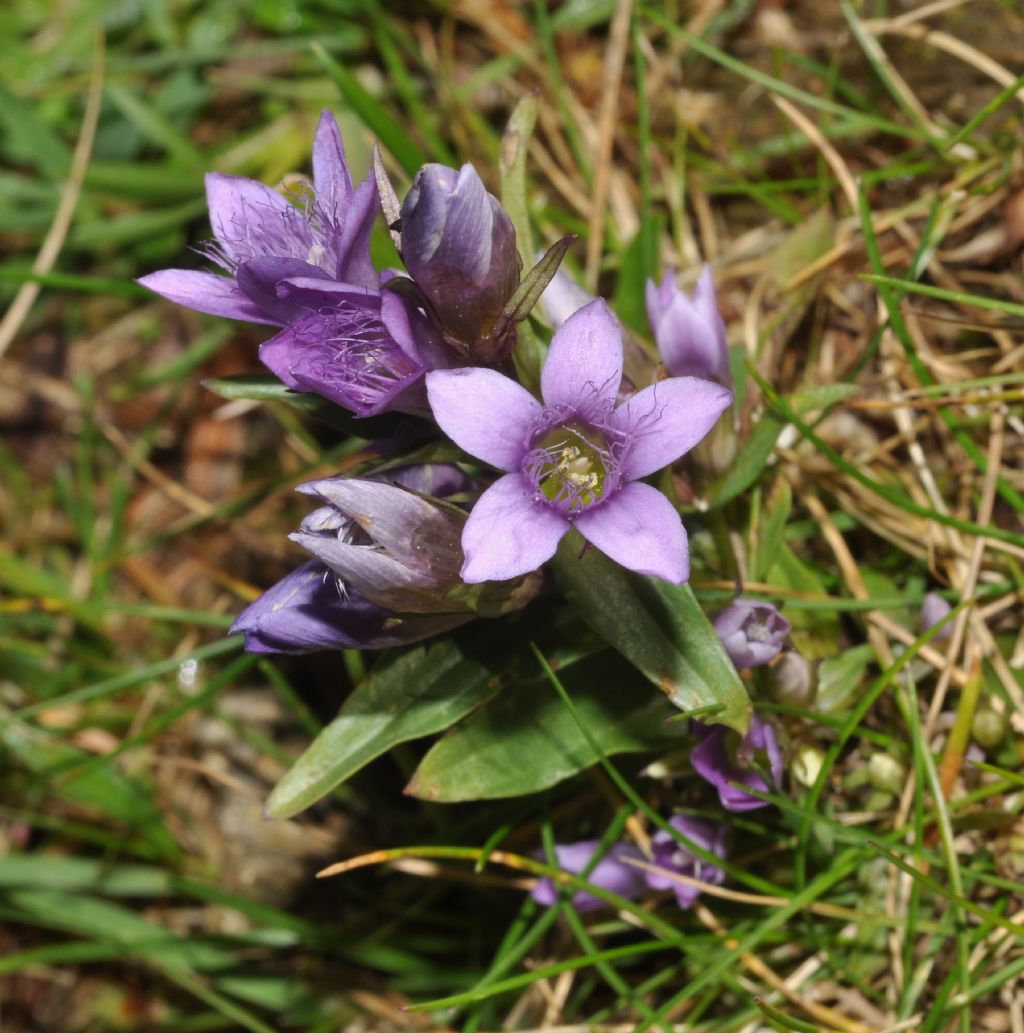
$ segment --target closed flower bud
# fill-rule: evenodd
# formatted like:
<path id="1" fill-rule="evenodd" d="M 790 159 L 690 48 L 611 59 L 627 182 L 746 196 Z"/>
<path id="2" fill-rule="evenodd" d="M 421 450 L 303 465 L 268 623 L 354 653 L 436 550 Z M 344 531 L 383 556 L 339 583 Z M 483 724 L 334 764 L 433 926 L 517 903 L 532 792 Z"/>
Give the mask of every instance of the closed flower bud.
<path id="1" fill-rule="evenodd" d="M 922 602 L 919 618 L 919 626 L 922 633 L 927 631 L 949 614 L 952 608 L 950 603 L 936 592 L 928 592 Z M 935 641 L 941 641 L 949 639 L 952 633 L 952 624 L 947 624 L 935 635 Z"/>
<path id="2" fill-rule="evenodd" d="M 768 663 L 777 656 L 791 627 L 775 606 L 768 602 L 739 598 L 713 618 L 713 626 L 727 652 L 737 668 L 750 668 Z"/>
<path id="3" fill-rule="evenodd" d="M 705 265 L 692 295 L 688 295 L 677 287 L 672 271 L 667 273 L 660 285 L 649 280 L 645 288 L 648 318 L 659 351 L 670 376 L 693 376 L 716 381 L 726 386 L 731 384 L 725 326 L 718 310 L 713 280 L 709 266 Z"/>
<path id="4" fill-rule="evenodd" d="M 467 163 L 459 171 L 440 164 L 427 164 L 419 171 L 401 209 L 401 233 L 402 255 L 408 271 L 428 301 L 442 330 L 451 341 L 470 351 L 488 337 L 519 284 L 521 267 L 512 222 L 496 198 L 487 192 L 475 169 Z"/>
<path id="5" fill-rule="evenodd" d="M 805 787 L 809 788 L 815 784 L 824 762 L 824 753 L 819 746 L 805 744 L 798 748 L 793 759 L 790 770 L 797 782 Z"/>
<path id="6" fill-rule="evenodd" d="M 979 745 L 986 749 L 992 749 L 1000 745 L 1006 737 L 1008 726 L 1005 716 L 988 706 L 983 706 L 978 708 L 972 720 L 972 736 Z"/>
<path id="7" fill-rule="evenodd" d="M 900 793 L 906 784 L 907 768 L 903 761 L 885 752 L 875 752 L 870 758 L 868 764 L 868 776 L 870 784 L 879 791 L 894 794 Z"/>
<path id="8" fill-rule="evenodd" d="M 817 677 L 813 667 L 799 652 L 787 651 L 781 654 L 774 663 L 770 665 L 765 673 L 765 683 L 768 694 L 774 701 L 791 706 L 805 708 L 813 702 L 817 694 Z"/>

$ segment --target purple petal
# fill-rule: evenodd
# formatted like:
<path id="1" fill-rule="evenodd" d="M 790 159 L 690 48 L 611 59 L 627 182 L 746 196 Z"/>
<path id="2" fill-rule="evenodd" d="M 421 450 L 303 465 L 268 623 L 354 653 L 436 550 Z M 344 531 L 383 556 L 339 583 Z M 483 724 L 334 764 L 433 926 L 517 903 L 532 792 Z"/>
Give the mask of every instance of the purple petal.
<path id="1" fill-rule="evenodd" d="M 691 298 L 676 286 L 673 274 L 669 271 L 659 286 L 648 280 L 646 288 L 647 314 L 656 342 L 670 376 L 695 376 L 729 384 L 728 349 L 724 324 L 718 310 L 710 267 L 705 264 Z"/>
<path id="2" fill-rule="evenodd" d="M 735 748 L 735 758 L 730 756 L 729 744 L 733 737 L 731 732 L 723 726 L 694 726 L 701 741 L 691 750 L 690 759 L 697 773 L 717 789 L 721 803 L 727 810 L 738 812 L 767 806 L 769 802 L 751 795 L 732 783 L 739 783 L 761 792 L 768 792 L 771 788 L 760 774 L 749 767 L 755 752 L 764 751 L 767 755 L 769 770 L 774 783 L 779 784 L 782 774 L 782 758 L 774 728 L 767 722 L 755 715 L 751 722 L 751 729 Z"/>
<path id="3" fill-rule="evenodd" d="M 376 218 L 381 209 L 375 178 L 371 171 L 354 191 L 344 215 L 344 222 L 336 243 L 337 263 L 336 275 L 339 280 L 372 288 L 377 286 L 379 276 L 370 257 L 370 239 Z"/>
<path id="4" fill-rule="evenodd" d="M 528 437 L 532 426 L 541 414 L 541 405 L 521 385 L 496 371 L 483 368 L 463 368 L 429 373 L 426 378 L 428 397 L 435 419 L 446 435 L 469 454 L 506 471 L 518 470 L 528 446 Z"/>
<path id="5" fill-rule="evenodd" d="M 681 908 L 689 908 L 700 894 L 700 890 L 671 878 L 671 872 L 687 876 L 715 885 L 723 884 L 725 877 L 724 870 L 711 863 L 698 859 L 694 853 L 665 830 L 659 830 L 651 838 L 652 861 L 665 872 L 646 871 L 647 886 L 657 890 L 672 889 Z M 678 815 L 670 819 L 669 824 L 684 837 L 709 852 L 724 858 L 726 830 L 720 823 L 701 818 Z"/>
<path id="6" fill-rule="evenodd" d="M 616 411 L 615 418 L 620 429 L 631 439 L 622 467 L 623 476 L 630 480 L 644 477 L 670 464 L 692 448 L 710 431 L 721 414 L 732 401 L 732 392 L 718 384 L 693 377 L 665 379 L 648 387 L 632 397 Z"/>
<path id="7" fill-rule="evenodd" d="M 541 304 L 548 320 L 555 329 L 561 327 L 571 315 L 594 299 L 593 295 L 577 284 L 564 270 L 559 268 L 541 295 Z"/>
<path id="8" fill-rule="evenodd" d="M 685 583 L 689 574 L 689 565 L 687 537 L 678 513 L 662 493 L 644 483 L 631 483 L 619 489 L 612 497 L 589 509 L 575 519 L 575 526 L 586 539 L 616 562 L 639 573 L 653 575 L 675 584 Z"/>
<path id="9" fill-rule="evenodd" d="M 473 507 L 463 532 L 462 544 L 466 559 L 462 571 L 462 579 L 467 583 L 508 580 L 532 572 L 553 556 L 560 540 L 569 528 L 569 522 L 563 515 L 534 500 L 531 488 L 519 473 L 515 472 L 502 477 L 486 490 Z"/>
<path id="10" fill-rule="evenodd" d="M 233 278 L 196 270 L 166 269 L 138 278 L 138 283 L 173 302 L 203 313 L 251 322 L 275 325 L 279 322 L 241 291 Z"/>
<path id="11" fill-rule="evenodd" d="M 326 281 L 327 273 L 299 259 L 284 257 L 259 257 L 239 262 L 235 274 L 239 289 L 256 304 L 277 319 L 281 324 L 285 324 L 303 314 L 303 306 L 295 304 L 288 296 L 282 297 L 277 290 L 278 283 L 287 279 L 298 277 Z"/>
<path id="12" fill-rule="evenodd" d="M 728 654 L 736 667 L 747 668 L 766 664 L 780 652 L 791 627 L 773 604 L 757 600 L 740 598 L 716 615 L 712 623 Z"/>
<path id="13" fill-rule="evenodd" d="M 429 369 L 444 369 L 452 366 L 452 358 L 437 330 L 422 312 L 408 299 L 393 290 L 382 290 L 381 295 L 381 320 L 390 335 L 404 352 L 415 361 L 424 365 Z"/>
<path id="14" fill-rule="evenodd" d="M 922 633 L 928 630 L 944 618 L 951 611 L 952 607 L 950 603 L 938 593 L 933 591 L 926 594 L 922 602 L 919 617 L 919 628 Z M 951 623 L 944 626 L 935 636 L 935 641 L 947 640 L 952 636 L 953 628 Z"/>
<path id="15" fill-rule="evenodd" d="M 313 142 L 312 155 L 313 180 L 316 200 L 332 221 L 345 221 L 346 209 L 352 194 L 352 183 L 347 164 L 344 145 L 335 117 L 330 111 L 325 109 L 321 114 Z"/>
<path id="16" fill-rule="evenodd" d="M 303 212 L 289 203 L 282 195 L 261 183 L 248 178 L 218 173 L 208 173 L 205 179 L 208 206 L 214 235 L 226 254 L 236 261 L 265 256 L 290 257 L 308 261 L 315 243 L 311 228 Z"/>
<path id="17" fill-rule="evenodd" d="M 316 312 L 334 309 L 345 304 L 378 310 L 382 302 L 380 292 L 363 286 L 331 280 L 319 271 L 307 266 L 308 275 L 284 278 L 277 283 L 276 290 L 279 300 L 296 308 Z"/>
<path id="18" fill-rule="evenodd" d="M 645 885 L 642 870 L 625 862 L 626 858 L 643 859 L 639 851 L 630 845 L 618 843 L 613 845 L 585 878 L 593 885 L 614 893 L 626 899 L 634 899 L 642 893 Z M 592 840 L 555 846 L 555 858 L 560 869 L 573 874 L 581 874 L 597 850 L 600 841 Z M 533 899 L 544 906 L 553 906 L 559 900 L 559 892 L 553 881 L 546 878 L 538 881 L 531 892 Z M 601 899 L 582 890 L 572 894 L 572 905 L 578 911 L 594 911 L 610 906 Z"/>
<path id="19" fill-rule="evenodd" d="M 596 299 L 572 314 L 555 333 L 541 375 L 541 392 L 546 406 L 566 405 L 576 407 L 597 401 L 614 404 L 622 376 L 623 358 L 621 328 L 603 299 Z"/>

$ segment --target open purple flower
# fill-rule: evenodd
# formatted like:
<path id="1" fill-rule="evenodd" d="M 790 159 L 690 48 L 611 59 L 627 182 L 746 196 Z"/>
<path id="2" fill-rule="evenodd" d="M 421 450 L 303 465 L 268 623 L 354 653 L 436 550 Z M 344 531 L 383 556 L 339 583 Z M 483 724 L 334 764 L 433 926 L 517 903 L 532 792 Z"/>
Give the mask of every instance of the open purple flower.
<path id="1" fill-rule="evenodd" d="M 728 654 L 737 668 L 749 668 L 769 663 L 780 651 L 792 627 L 774 605 L 768 602 L 741 598 L 736 600 L 714 618 L 713 626 Z"/>
<path id="2" fill-rule="evenodd" d="M 592 884 L 627 899 L 635 899 L 641 895 L 646 885 L 642 869 L 624 862 L 624 858 L 643 859 L 639 850 L 629 844 L 617 843 L 608 850 L 586 878 Z M 576 875 L 581 873 L 593 857 L 600 844 L 597 839 L 557 845 L 554 851 L 558 866 L 563 870 Z M 552 906 L 559 901 L 559 890 L 551 879 L 543 878 L 536 883 L 531 892 L 533 899 L 544 906 Z M 572 907 L 581 912 L 595 911 L 609 906 L 605 901 L 584 891 L 578 891 L 571 897 Z"/>
<path id="3" fill-rule="evenodd" d="M 392 410 L 429 414 L 422 378 L 428 369 L 447 364 L 449 360 L 428 321 L 408 300 L 389 290 L 377 293 L 305 278 L 294 278 L 277 285 L 280 295 L 297 298 L 296 305 L 315 309 L 296 319 L 260 347 L 260 360 L 292 390 L 314 392 L 362 417 Z"/>
<path id="4" fill-rule="evenodd" d="M 462 449 L 506 473 L 485 491 L 472 510 L 462 538 L 466 559 L 461 575 L 467 583 L 509 579 L 536 569 L 553 555 L 561 538 L 573 525 L 591 543 L 624 567 L 676 583 L 685 582 L 689 573 L 687 537 L 679 516 L 664 494 L 638 481 L 674 461 L 704 437 L 731 400 L 731 393 L 720 385 L 690 377 L 666 379 L 642 390 L 615 409 L 623 362 L 621 330 L 604 301 L 598 299 L 573 314 L 555 334 L 541 376 L 542 404 L 516 382 L 492 369 L 474 368 L 430 372 L 427 376 L 428 399 L 438 424 Z"/>
<path id="5" fill-rule="evenodd" d="M 203 252 L 226 272 L 226 276 L 200 270 L 166 269 L 141 278 L 138 282 L 164 297 L 201 312 L 259 323 L 284 325 L 300 311 L 278 295 L 277 285 L 287 278 L 304 277 L 368 287 L 377 286 L 377 275 L 369 257 L 369 238 L 380 204 L 372 172 L 356 189 L 351 182 L 339 129 L 331 112 L 323 111 L 314 140 L 312 197 L 297 197 L 294 204 L 280 192 L 248 178 L 217 173 L 206 175 L 206 192 L 214 239 Z"/>
<path id="6" fill-rule="evenodd" d="M 718 309 L 710 266 L 705 265 L 691 297 L 679 289 L 672 272 L 667 272 L 660 285 L 649 279 L 646 286 L 646 298 L 648 318 L 658 348 L 670 377 L 694 376 L 731 385 L 725 326 Z"/>
<path id="7" fill-rule="evenodd" d="M 751 795 L 732 783 L 740 783 L 761 792 L 768 792 L 772 787 L 753 766 L 755 760 L 760 758 L 762 767 L 766 767 L 775 788 L 780 784 L 782 775 L 782 757 L 775 731 L 770 723 L 755 715 L 752 719 L 749 732 L 733 746 L 736 735 L 723 725 L 707 726 L 696 724 L 694 728 L 701 740 L 691 751 L 690 758 L 697 773 L 717 789 L 722 806 L 731 811 L 745 811 L 767 806 L 768 802 Z"/>
<path id="8" fill-rule="evenodd" d="M 690 908 L 701 891 L 697 888 L 672 879 L 668 873 L 684 875 L 715 885 L 722 885 L 726 875 L 721 868 L 700 859 L 665 830 L 658 830 L 651 838 L 652 862 L 665 872 L 645 871 L 646 881 L 649 887 L 656 890 L 672 889 L 681 908 Z M 724 825 L 706 819 L 677 815 L 669 819 L 669 824 L 685 837 L 709 852 L 724 859 L 726 851 L 726 829 Z"/>
<path id="9" fill-rule="evenodd" d="M 489 334 L 519 284 L 521 266 L 512 222 L 498 200 L 488 192 L 473 166 L 466 163 L 459 171 L 433 162 L 419 170 L 401 208 L 401 238 L 403 262 L 437 315 L 439 324 L 450 338 L 470 349 Z"/>

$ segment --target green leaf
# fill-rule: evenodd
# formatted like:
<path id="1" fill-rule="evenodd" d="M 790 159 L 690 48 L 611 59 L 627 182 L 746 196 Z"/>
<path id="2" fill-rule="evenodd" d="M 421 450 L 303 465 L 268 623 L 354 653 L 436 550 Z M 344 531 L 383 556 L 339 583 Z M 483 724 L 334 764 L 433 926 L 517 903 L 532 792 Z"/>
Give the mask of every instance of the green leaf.
<path id="1" fill-rule="evenodd" d="M 584 540 L 575 531 L 564 538 L 555 557 L 555 571 L 561 587 L 579 614 L 606 640 L 667 695 L 672 704 L 685 711 L 707 711 L 704 720 L 725 724 L 744 734 L 749 726 L 751 705 L 739 676 L 688 584 L 679 586 L 627 571 L 593 548 L 580 557 Z"/>
<path id="2" fill-rule="evenodd" d="M 818 667 L 818 688 L 813 709 L 824 714 L 830 714 L 849 708 L 869 666 L 875 657 L 873 646 L 865 643 L 846 650 L 838 655 L 826 658 Z"/>
<path id="3" fill-rule="evenodd" d="M 764 414 L 755 426 L 741 448 L 732 466 L 726 474 L 718 479 L 708 493 L 710 508 L 717 508 L 732 500 L 757 481 L 773 451 L 779 436 L 786 425 L 786 421 L 770 411 Z"/>
<path id="4" fill-rule="evenodd" d="M 528 144 L 538 115 L 538 101 L 536 92 L 530 92 L 523 96 L 512 113 L 503 135 L 500 152 L 501 192 L 502 204 L 508 213 L 515 229 L 519 253 L 524 267 L 529 268 L 534 262 L 534 249 L 526 193 L 526 161 Z"/>
<path id="5" fill-rule="evenodd" d="M 307 808 L 393 746 L 442 731 L 466 715 L 497 692 L 514 668 L 521 644 L 497 652 L 497 629 L 430 642 L 388 657 L 346 700 L 336 718 L 327 725 L 274 789 L 265 808 L 271 817 L 289 817 Z"/>
<path id="6" fill-rule="evenodd" d="M 598 762 L 599 758 L 571 713 L 543 676 L 491 700 L 434 745 L 414 774 L 405 792 L 430 801 L 451 802 L 519 796 L 547 788 Z M 688 733 L 680 722 L 669 721 L 677 712 L 665 698 L 653 692 L 638 671 L 617 655 L 603 651 L 560 672 L 578 715 L 604 755 L 654 750 L 677 744 Z"/>
<path id="7" fill-rule="evenodd" d="M 786 612 L 793 629 L 793 639 L 808 661 L 835 656 L 838 652 L 839 630 L 839 620 L 835 612 L 812 610 L 794 610 Z M 781 542 L 777 549 L 775 562 L 767 574 L 767 582 L 816 597 L 824 597 L 829 593 L 815 570 L 799 558 L 787 544 Z"/>

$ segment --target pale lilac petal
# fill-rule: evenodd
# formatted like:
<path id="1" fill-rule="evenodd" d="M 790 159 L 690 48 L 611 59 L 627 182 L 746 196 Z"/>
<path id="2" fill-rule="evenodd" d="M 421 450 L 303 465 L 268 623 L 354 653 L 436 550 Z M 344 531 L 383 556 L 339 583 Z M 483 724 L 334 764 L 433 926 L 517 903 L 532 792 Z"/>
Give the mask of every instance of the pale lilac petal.
<path id="1" fill-rule="evenodd" d="M 142 277 L 137 280 L 139 284 L 176 303 L 203 313 L 251 322 L 275 325 L 279 322 L 240 291 L 233 278 L 197 270 L 165 269 Z"/>
<path id="2" fill-rule="evenodd" d="M 636 899 L 644 890 L 644 877 L 642 869 L 628 863 L 626 859 L 643 860 L 643 855 L 632 844 L 613 844 L 585 879 L 593 885 L 628 899 Z M 598 839 L 574 843 L 555 845 L 554 852 L 558 867 L 567 872 L 578 875 L 585 869 L 600 845 Z M 546 878 L 538 880 L 530 894 L 538 904 L 549 907 L 557 903 L 560 898 L 558 889 L 552 879 Z M 601 899 L 583 890 L 571 894 L 572 905 L 577 911 L 589 912 L 610 906 Z"/>
<path id="3" fill-rule="evenodd" d="M 326 109 L 321 113 L 312 148 L 312 161 L 314 188 L 317 202 L 325 211 L 331 220 L 341 221 L 346 218 L 346 209 L 352 194 L 352 183 L 347 165 L 344 144 L 334 115 Z"/>
<path id="4" fill-rule="evenodd" d="M 560 540 L 569 528 L 569 522 L 564 516 L 534 501 L 531 487 L 519 473 L 509 473 L 487 489 L 473 507 L 463 533 L 462 544 L 466 559 L 461 576 L 466 583 L 509 580 L 537 569 L 553 555 Z"/>
<path id="5" fill-rule="evenodd" d="M 518 383 L 496 371 L 483 368 L 464 368 L 432 372 L 427 375 L 427 393 L 434 416 L 444 433 L 469 454 L 506 471 L 517 470 L 529 445 L 528 438 L 531 427 L 541 414 L 541 405 Z"/>
<path id="6" fill-rule="evenodd" d="M 305 214 L 289 203 L 280 193 L 252 179 L 220 173 L 209 173 L 205 178 L 207 201 L 214 235 L 226 254 L 236 261 L 265 256 L 291 257 L 308 260 L 315 242 Z"/>
<path id="7" fill-rule="evenodd" d="M 576 283 L 561 267 L 556 272 L 541 295 L 541 305 L 550 324 L 556 329 L 562 326 L 568 318 L 585 305 L 594 300 L 594 296 Z"/>
<path id="8" fill-rule="evenodd" d="M 635 395 L 616 411 L 615 420 L 631 442 L 623 462 L 623 476 L 631 480 L 644 477 L 672 463 L 695 446 L 711 429 L 723 411 L 732 403 L 732 392 L 716 383 L 693 377 L 683 377 L 664 380 L 650 386 Z"/>
<path id="9" fill-rule="evenodd" d="M 663 494 L 648 485 L 637 482 L 622 487 L 609 499 L 587 510 L 575 519 L 575 526 L 586 539 L 620 565 L 639 573 L 653 575 L 675 584 L 685 583 L 689 574 L 688 541 L 679 515 Z"/>
<path id="10" fill-rule="evenodd" d="M 555 333 L 541 375 L 541 391 L 545 404 L 550 407 L 565 405 L 576 407 L 595 401 L 614 403 L 622 376 L 623 360 L 622 336 L 620 326 L 603 299 L 596 299 L 572 314 Z"/>

